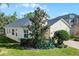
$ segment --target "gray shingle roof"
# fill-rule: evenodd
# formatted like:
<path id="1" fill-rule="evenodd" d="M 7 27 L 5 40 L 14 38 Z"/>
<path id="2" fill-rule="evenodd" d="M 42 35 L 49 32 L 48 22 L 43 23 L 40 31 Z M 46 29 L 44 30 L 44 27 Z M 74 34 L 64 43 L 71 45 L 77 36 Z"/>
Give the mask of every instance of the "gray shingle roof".
<path id="1" fill-rule="evenodd" d="M 75 13 L 71 13 L 69 14 L 68 14 L 60 16 L 57 17 L 48 21 L 48 24 L 51 25 L 62 18 L 71 26 L 74 25 L 78 20 L 79 22 L 78 18 L 79 19 L 78 15 L 74 14 Z"/>
<path id="2" fill-rule="evenodd" d="M 32 23 L 31 22 L 28 18 L 21 18 L 23 19 L 18 19 L 14 22 L 7 25 L 4 27 L 17 27 L 26 26 Z"/>
<path id="3" fill-rule="evenodd" d="M 52 25 L 57 22 L 57 21 L 61 19 L 61 18 L 58 17 L 53 19 L 48 20 L 48 25 Z"/>
<path id="4" fill-rule="evenodd" d="M 69 14 L 65 15 L 59 16 L 50 20 L 48 20 L 48 24 L 51 25 L 53 24 L 62 18 L 63 19 L 69 24 L 72 24 L 69 22 L 71 20 L 69 16 L 72 15 L 76 16 L 74 15 L 76 14 Z M 72 25 L 70 25 L 70 26 L 71 26 Z"/>
<path id="5" fill-rule="evenodd" d="M 4 27 L 19 27 L 26 26 L 32 23 L 31 22 L 28 18 L 21 18 L 23 19 L 18 19 L 14 22 L 7 25 Z M 48 20 L 48 25 L 52 25 L 62 18 L 64 17 L 58 17 L 50 20 Z"/>
<path id="6" fill-rule="evenodd" d="M 70 27 L 71 27 L 67 21 L 60 17 L 55 18 L 50 20 L 48 20 L 48 25 L 50 26 L 57 22 L 57 21 L 62 20 L 63 20 L 66 25 Z"/>

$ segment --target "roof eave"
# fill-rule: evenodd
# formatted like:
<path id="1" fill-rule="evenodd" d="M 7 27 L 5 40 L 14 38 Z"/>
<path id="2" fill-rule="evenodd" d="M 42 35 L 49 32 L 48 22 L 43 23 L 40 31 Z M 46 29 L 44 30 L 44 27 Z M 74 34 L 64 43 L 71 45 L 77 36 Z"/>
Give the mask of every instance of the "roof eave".
<path id="1" fill-rule="evenodd" d="M 70 28 L 72 27 L 62 18 L 61 20 Z"/>

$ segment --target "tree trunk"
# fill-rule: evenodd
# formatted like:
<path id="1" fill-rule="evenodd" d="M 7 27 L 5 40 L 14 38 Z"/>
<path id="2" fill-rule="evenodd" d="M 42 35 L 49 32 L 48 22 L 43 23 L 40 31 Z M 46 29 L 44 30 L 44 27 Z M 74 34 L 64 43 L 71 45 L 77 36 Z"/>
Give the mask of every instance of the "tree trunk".
<path id="1" fill-rule="evenodd" d="M 61 40 L 57 40 L 57 42 L 59 45 L 63 44 L 63 40 L 59 39 Z"/>

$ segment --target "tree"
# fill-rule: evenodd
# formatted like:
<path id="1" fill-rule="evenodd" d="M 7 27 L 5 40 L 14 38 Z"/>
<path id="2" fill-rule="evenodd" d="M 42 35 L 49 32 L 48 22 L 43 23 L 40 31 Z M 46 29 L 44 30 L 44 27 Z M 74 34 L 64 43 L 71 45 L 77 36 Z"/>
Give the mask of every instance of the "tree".
<path id="1" fill-rule="evenodd" d="M 33 12 L 30 12 L 26 14 L 25 13 L 24 18 L 32 18 L 33 16 Z"/>
<path id="2" fill-rule="evenodd" d="M 4 24 L 3 25 L 4 21 L 4 13 L 0 13 L 0 26 L 1 28 Z"/>
<path id="3" fill-rule="evenodd" d="M 5 22 L 6 17 L 4 13 L 0 12 L 0 27 L 3 27 Z M 9 7 L 9 5 L 10 4 L 6 3 L 5 4 Z M 5 3 L 1 3 L 0 2 L 0 6 L 3 4 L 4 4 Z"/>
<path id="4" fill-rule="evenodd" d="M 0 7 L 2 4 L 6 4 L 9 8 L 9 4 L 7 3 L 0 3 Z"/>
<path id="5" fill-rule="evenodd" d="M 1 33 L 0 34 L 4 35 L 2 34 L 4 34 L 4 30 L 3 26 L 7 24 L 8 22 L 9 17 L 8 16 L 4 16 L 6 15 L 0 11 L 0 32 L 3 32 Z M 9 8 L 9 4 L 7 3 L 6 4 Z M 2 4 L 4 3 L 0 3 L 0 7 Z M 7 20 L 7 21 L 6 22 L 6 20 Z"/>
<path id="6" fill-rule="evenodd" d="M 43 42 L 45 38 L 44 33 L 45 35 L 45 33 L 48 28 L 48 27 L 49 26 L 45 25 L 48 19 L 48 17 L 47 13 L 43 10 L 42 10 L 38 7 L 34 12 L 30 13 L 27 14 L 27 16 L 31 19 L 29 20 L 33 23 L 32 24 L 29 30 L 31 29 L 32 34 L 31 32 L 32 35 L 34 48 L 35 46 L 37 49 L 37 44 L 39 47 L 38 43 L 41 42 Z"/>
<path id="7" fill-rule="evenodd" d="M 16 17 L 16 12 L 14 12 L 14 14 L 10 16 L 6 16 L 4 13 L 0 12 L 0 27 L 2 27 L 10 23 L 10 22 L 14 22 L 17 18 Z"/>
<path id="8" fill-rule="evenodd" d="M 16 15 L 17 16 L 16 12 L 14 12 L 13 15 L 10 16 L 11 23 L 12 22 L 13 22 L 17 19 Z"/>
<path id="9" fill-rule="evenodd" d="M 63 41 L 67 40 L 71 37 L 70 36 L 67 32 L 68 31 L 62 30 L 58 30 L 60 31 L 56 31 L 54 34 L 54 38 L 58 39 L 57 40 L 57 44 L 59 45 L 63 44 Z"/>

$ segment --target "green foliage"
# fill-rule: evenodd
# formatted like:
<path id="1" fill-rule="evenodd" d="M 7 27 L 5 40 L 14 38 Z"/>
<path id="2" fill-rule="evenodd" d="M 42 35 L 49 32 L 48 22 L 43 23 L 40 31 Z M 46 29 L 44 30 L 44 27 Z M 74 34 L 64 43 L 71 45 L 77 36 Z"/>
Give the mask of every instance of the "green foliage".
<path id="1" fill-rule="evenodd" d="M 59 48 L 67 48 L 67 45 L 61 44 L 62 45 L 56 44 L 56 47 Z"/>
<path id="2" fill-rule="evenodd" d="M 60 48 L 50 49 L 23 49 L 17 46 L 18 45 L 12 46 L 14 45 L 2 46 L 0 44 L 1 49 L 0 47 L 0 56 L 79 56 L 79 49 L 72 48 L 68 47 L 69 48 L 64 48 L 58 49 Z M 6 45 L 7 45 L 7 44 L 6 43 Z M 65 57 L 65 59 L 66 59 L 66 58 Z"/>
<path id="3" fill-rule="evenodd" d="M 33 13 L 31 12 L 26 14 L 25 13 L 24 18 L 32 18 L 33 17 Z"/>
<path id="4" fill-rule="evenodd" d="M 14 22 L 17 18 L 16 15 L 17 17 L 17 13 L 15 12 L 14 11 L 13 15 L 10 16 L 10 20 L 11 18 L 10 22 Z"/>
<path id="5" fill-rule="evenodd" d="M 2 27 L 4 26 L 10 23 L 15 21 L 16 19 L 16 12 L 12 15 L 8 16 L 7 17 L 4 13 L 0 12 L 0 31 L 1 29 L 3 32 L 4 33 L 4 28 Z M 1 27 L 2 28 L 3 28 L 2 30 Z"/>
<path id="6" fill-rule="evenodd" d="M 0 11 L 0 27 L 4 27 L 3 26 L 9 22 L 5 20 L 7 19 L 8 21 L 7 17 L 9 16 L 6 17 L 4 13 Z M 4 4 L 6 4 L 9 8 L 9 4 L 7 3 L 0 3 L 0 6 Z"/>
<path id="7" fill-rule="evenodd" d="M 0 3 L 0 7 L 2 4 L 6 4 L 9 8 L 9 3 Z"/>
<path id="8" fill-rule="evenodd" d="M 64 30 L 60 30 L 55 32 L 54 37 L 55 37 L 61 40 L 61 39 L 64 40 L 68 40 L 70 35 L 67 33 L 68 32 Z"/>
<path id="9" fill-rule="evenodd" d="M 70 36 L 70 40 L 71 39 L 77 38 L 75 36 L 71 34 Z"/>
<path id="10" fill-rule="evenodd" d="M 16 16 L 17 16 L 15 11 L 14 14 L 9 16 L 6 16 L 4 13 L 0 12 L 0 27 L 2 27 L 10 23 L 15 21 L 16 20 Z"/>
<path id="11" fill-rule="evenodd" d="M 57 46 L 64 44 L 63 43 L 63 41 L 67 40 L 71 37 L 70 36 L 65 30 L 58 30 L 60 31 L 56 31 L 54 34 L 54 38 L 58 39 L 57 40 Z"/>
<path id="12" fill-rule="evenodd" d="M 40 44 L 41 45 L 43 46 L 47 43 L 44 42 L 45 36 L 44 35 L 48 27 L 47 25 L 43 26 L 47 21 L 48 19 L 47 20 L 48 16 L 47 14 L 43 9 L 42 11 L 39 7 L 33 12 L 31 12 L 26 15 L 26 16 L 30 18 L 30 20 L 32 23 L 32 24 L 29 29 L 32 33 L 31 33 L 33 40 L 33 46 L 34 46 L 38 48 Z M 38 42 L 39 42 L 39 43 L 38 44 Z M 43 43 L 42 44 L 42 42 L 43 42 Z M 38 46 L 36 46 L 36 45 L 37 45 Z"/>
<path id="13" fill-rule="evenodd" d="M 55 48 L 54 44 L 53 43 L 49 38 L 49 41 L 48 39 L 46 43 L 46 40 L 42 40 L 44 39 L 40 40 L 39 40 L 35 46 L 36 46 L 36 48 L 42 49 L 46 49 Z"/>

